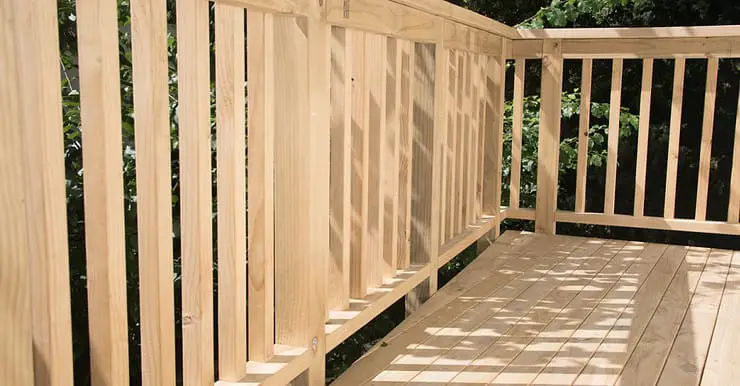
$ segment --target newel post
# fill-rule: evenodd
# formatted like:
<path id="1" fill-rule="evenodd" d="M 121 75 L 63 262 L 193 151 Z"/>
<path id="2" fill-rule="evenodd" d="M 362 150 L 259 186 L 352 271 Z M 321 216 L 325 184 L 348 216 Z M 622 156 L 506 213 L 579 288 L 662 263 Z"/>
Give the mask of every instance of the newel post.
<path id="1" fill-rule="evenodd" d="M 560 139 L 561 103 L 563 66 L 563 60 L 560 40 L 544 40 L 543 47 L 540 122 L 538 145 L 538 165 L 535 228 L 536 233 L 555 234 L 555 213 L 557 209 L 558 169 L 559 145 Z"/>

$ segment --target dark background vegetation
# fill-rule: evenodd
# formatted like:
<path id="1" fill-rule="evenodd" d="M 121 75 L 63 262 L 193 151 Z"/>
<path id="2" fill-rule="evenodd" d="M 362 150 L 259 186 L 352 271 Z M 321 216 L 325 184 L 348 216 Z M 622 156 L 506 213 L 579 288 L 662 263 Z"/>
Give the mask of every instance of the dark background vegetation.
<path id="1" fill-rule="evenodd" d="M 740 24 L 740 2 L 731 0 L 456 0 L 452 2 L 507 24 L 528 28 L 555 27 L 603 27 L 680 26 Z M 72 296 L 75 379 L 77 384 L 89 384 L 89 353 L 88 349 L 82 163 L 74 0 L 58 0 L 59 11 L 68 216 Z M 140 366 L 138 284 L 134 123 L 132 92 L 129 1 L 119 0 L 119 33 L 121 78 L 124 192 L 127 270 L 130 371 L 133 384 L 140 384 Z M 709 191 L 708 220 L 726 221 L 733 137 L 740 73 L 740 60 L 720 60 Z M 706 61 L 690 59 L 687 63 L 680 151 L 676 216 L 692 219 L 696 200 L 696 190 L 706 67 Z M 673 60 L 655 60 L 645 210 L 646 215 L 662 215 L 673 70 Z M 626 59 L 624 73 L 616 209 L 617 213 L 632 214 L 641 62 Z M 597 60 L 594 64 L 592 111 L 590 134 L 587 211 L 602 211 L 606 163 L 606 138 L 611 69 L 611 61 Z M 564 87 L 560 166 L 559 208 L 570 209 L 574 206 L 578 111 L 580 100 L 580 61 L 566 61 Z M 180 353 L 180 255 L 178 165 L 175 1 L 168 0 L 171 129 L 172 135 L 172 180 L 174 270 L 177 345 Z M 521 203 L 522 207 L 533 207 L 536 188 L 536 162 L 539 103 L 540 62 L 527 60 L 525 103 Z M 403 302 L 398 302 L 327 355 L 327 380 L 333 379 L 404 318 Z M 740 248 L 736 237 L 565 224 L 558 224 L 559 233 L 732 248 Z M 445 283 L 476 256 L 473 245 L 440 271 L 440 284 Z M 511 112 L 511 103 L 507 102 L 504 179 L 509 179 Z M 510 221 L 504 227 L 531 229 L 531 223 Z M 507 94 L 511 100 L 512 83 L 508 81 Z M 504 186 L 504 202 L 508 202 L 508 186 Z M 509 81 L 513 78 L 512 68 L 508 68 Z M 183 364 L 178 356 L 177 369 Z"/>

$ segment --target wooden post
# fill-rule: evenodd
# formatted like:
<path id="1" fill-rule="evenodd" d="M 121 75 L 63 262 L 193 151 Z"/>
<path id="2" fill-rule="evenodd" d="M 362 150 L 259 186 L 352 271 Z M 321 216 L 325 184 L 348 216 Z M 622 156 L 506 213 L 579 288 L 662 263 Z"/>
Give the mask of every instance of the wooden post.
<path id="1" fill-rule="evenodd" d="M 538 145 L 538 167 L 535 224 L 535 232 L 555 235 L 555 214 L 557 207 L 558 164 L 560 136 L 561 104 L 563 62 L 560 40 L 544 40 L 543 47 L 540 122 Z"/>
<path id="2" fill-rule="evenodd" d="M 499 55 L 489 58 L 486 73 L 486 101 L 485 124 L 485 144 L 483 196 L 483 214 L 496 216 L 491 237 L 495 240 L 500 231 L 500 221 L 502 170 L 503 133 L 504 104 L 506 52 L 510 43 L 508 39 L 502 38 L 501 51 Z"/>
<path id="3" fill-rule="evenodd" d="M 441 40 L 436 44 L 415 44 L 415 90 L 413 128 L 414 132 L 412 182 L 412 210 L 411 263 L 430 264 L 430 277 L 407 295 L 406 300 L 407 313 L 412 312 L 437 291 L 437 260 L 439 249 L 439 223 L 440 217 L 436 215 L 440 207 L 441 152 L 442 150 L 441 131 L 446 125 L 447 66 L 449 50 L 443 47 Z"/>

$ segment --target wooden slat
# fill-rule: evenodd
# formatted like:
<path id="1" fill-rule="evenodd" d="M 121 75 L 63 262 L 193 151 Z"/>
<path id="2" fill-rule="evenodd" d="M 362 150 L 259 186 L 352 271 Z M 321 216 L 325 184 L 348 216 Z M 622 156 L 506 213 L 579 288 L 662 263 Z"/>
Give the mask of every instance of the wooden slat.
<path id="1" fill-rule="evenodd" d="M 571 28 L 521 29 L 517 30 L 521 38 L 532 39 L 564 39 L 585 38 L 614 39 L 619 40 L 627 38 L 645 38 L 649 39 L 664 38 L 695 37 L 700 38 L 705 37 L 740 36 L 740 27 L 736 26 L 722 26 L 668 27 L 649 27 L 599 28 Z"/>
<path id="2" fill-rule="evenodd" d="M 481 97 L 484 87 L 481 76 L 481 64 L 483 55 L 478 54 L 474 54 L 474 64 L 471 69 L 472 85 L 473 89 L 472 98 L 472 114 L 471 153 L 470 161 L 471 163 L 471 174 L 469 178 L 470 188 L 470 216 L 468 221 L 468 225 L 474 224 L 480 216 L 479 213 L 480 210 L 478 198 L 478 179 L 480 163 L 479 161 L 480 143 L 479 137 L 481 120 Z"/>
<path id="3" fill-rule="evenodd" d="M 465 100 L 466 78 L 466 57 L 465 52 L 457 51 L 457 62 L 456 107 L 456 121 L 455 140 L 456 144 L 455 153 L 456 158 L 455 165 L 456 166 L 454 187 L 455 191 L 455 202 L 453 230 L 453 236 L 463 229 L 464 208 L 463 193 L 465 185 L 464 184 L 463 174 L 465 170 L 464 158 L 465 150 L 464 146 L 465 130 L 465 109 L 466 105 Z"/>
<path id="4" fill-rule="evenodd" d="M 451 137 L 452 122 L 451 118 L 453 115 L 451 111 L 454 101 L 454 74 L 455 68 L 453 64 L 454 56 L 452 49 L 448 62 L 443 65 L 447 68 L 449 82 L 448 83 L 446 105 L 442 107 L 447 109 L 447 121 L 442 131 L 442 167 L 441 171 L 442 175 L 441 184 L 441 193 L 440 197 L 441 203 L 439 214 L 440 218 L 440 231 L 439 244 L 442 245 L 449 237 L 449 227 L 448 223 L 451 206 L 449 204 L 450 193 L 452 186 L 450 179 L 452 170 L 451 166 L 451 143 L 453 138 Z"/>
<path id="5" fill-rule="evenodd" d="M 216 88 L 217 183 L 218 273 L 218 315 L 219 379 L 235 381 L 241 379 L 245 373 L 247 334 L 245 327 L 247 323 L 246 278 L 246 246 L 245 137 L 245 90 L 244 9 L 218 3 L 215 8 Z"/>
<path id="6" fill-rule="evenodd" d="M 486 135 L 484 139 L 485 145 L 483 200 L 483 215 L 497 215 L 497 222 L 501 222 L 498 215 L 501 204 L 501 169 L 503 142 L 504 95 L 505 85 L 505 54 L 507 47 L 506 40 L 503 41 L 501 54 L 489 58 L 486 70 L 486 96 L 485 129 Z M 499 228 L 498 224 L 493 226 L 496 232 Z"/>
<path id="7" fill-rule="evenodd" d="M 734 224 L 740 223 L 740 96 L 738 99 L 738 107 L 736 111 L 736 119 L 734 141 L 730 186 L 730 197 L 728 209 L 728 222 Z"/>
<path id="8" fill-rule="evenodd" d="M 273 354 L 274 338 L 274 194 L 275 131 L 274 54 L 273 15 L 250 10 L 247 15 L 247 45 L 248 63 L 247 68 L 249 113 L 248 114 L 248 157 L 247 164 L 249 180 L 248 199 L 248 240 L 249 259 L 248 264 L 248 356 L 250 360 L 259 361 L 267 360 Z"/>
<path id="9" fill-rule="evenodd" d="M 398 39 L 392 38 L 385 38 L 386 59 L 385 66 L 380 68 L 384 73 L 383 80 L 385 84 L 385 93 L 383 97 L 385 105 L 385 134 L 381 139 L 381 146 L 385 152 L 381 167 L 383 170 L 381 183 L 382 187 L 382 205 L 381 220 L 383 224 L 382 267 L 382 279 L 389 279 L 396 276 L 397 258 L 397 202 L 398 198 L 397 189 L 398 175 L 397 160 L 398 124 L 399 120 L 398 107 L 398 98 L 397 85 L 400 89 L 400 79 L 397 74 L 401 67 L 396 64 L 400 60 Z"/>
<path id="10" fill-rule="evenodd" d="M 491 230 L 495 219 L 491 216 L 483 216 L 483 217 L 466 227 L 467 228 L 441 246 L 440 248 L 438 260 L 438 267 L 442 267 L 453 258 L 457 256 L 472 244 L 482 237 Z"/>
<path id="11" fill-rule="evenodd" d="M 538 142 L 538 162 L 535 229 L 538 233 L 555 234 L 555 212 L 557 208 L 558 163 L 560 136 L 560 119 L 563 64 L 560 41 L 546 41 L 543 46 L 542 97 L 540 112 L 540 128 Z"/>
<path id="12" fill-rule="evenodd" d="M 590 107 L 591 103 L 591 91 L 592 71 L 593 61 L 590 59 L 583 59 L 581 81 L 581 97 L 579 113 L 578 147 L 576 185 L 575 208 L 575 212 L 584 212 L 586 203 L 586 193 L 588 164 L 589 136 L 591 111 Z"/>
<path id="13" fill-rule="evenodd" d="M 464 228 L 473 223 L 475 210 L 474 204 L 475 182 L 474 178 L 475 174 L 475 128 L 477 124 L 476 113 L 477 112 L 476 105 L 477 93 L 476 80 L 477 54 L 468 54 L 469 58 L 468 73 L 469 71 L 469 90 L 468 95 L 469 105 L 467 115 L 469 116 L 468 121 L 468 139 L 466 155 L 467 161 L 467 165 L 465 183 L 467 187 L 466 196 L 466 215 Z"/>
<path id="14" fill-rule="evenodd" d="M 118 51 L 117 8 L 115 2 L 83 1 L 76 2 L 79 46 L 80 95 L 84 170 L 85 232 L 91 366 L 94 370 L 91 375 L 93 385 L 128 384 L 128 337 L 126 291 L 126 269 L 124 235 L 124 227 L 120 95 Z"/>
<path id="15" fill-rule="evenodd" d="M 308 141 L 297 141 L 295 145 L 302 147 L 309 153 L 307 178 L 310 188 L 305 191 L 293 189 L 294 193 L 305 196 L 296 201 L 301 203 L 299 210 L 307 209 L 309 223 L 295 224 L 303 228 L 309 241 L 305 244 L 295 244 L 292 248 L 292 260 L 301 258 L 301 252 L 309 251 L 307 260 L 309 280 L 306 292 L 308 299 L 308 313 L 305 328 L 309 339 L 304 340 L 304 347 L 310 347 L 314 355 L 305 377 L 308 385 L 320 385 L 325 383 L 326 336 L 324 332 L 324 324 L 327 318 L 327 294 L 329 290 L 326 273 L 329 255 L 329 221 L 330 145 L 330 108 L 326 102 L 330 100 L 331 42 L 331 27 L 323 18 L 323 7 L 316 4 L 312 6 L 313 11 L 307 21 L 308 97 Z M 301 30 L 301 20 L 296 20 L 297 32 Z M 292 218 L 283 219 L 292 222 Z M 303 334 L 298 332 L 296 338 Z"/>
<path id="16" fill-rule="evenodd" d="M 735 285 L 740 279 L 740 251 L 734 251 L 722 297 L 716 324 L 714 330 L 701 382 L 702 385 L 724 385 L 740 376 L 740 372 L 735 360 L 738 356 L 738 351 L 740 347 L 740 332 L 737 328 L 737 311 L 740 306 L 740 292 Z"/>
<path id="17" fill-rule="evenodd" d="M 382 275 L 385 263 L 383 257 L 384 233 L 383 211 L 384 191 L 383 186 L 385 149 L 384 144 L 386 128 L 386 106 L 385 101 L 386 89 L 385 76 L 386 48 L 386 37 L 375 34 L 366 34 L 365 47 L 365 67 L 368 91 L 366 111 L 367 130 L 369 131 L 368 198 L 368 209 L 367 226 L 369 270 L 368 286 L 376 287 L 382 284 Z"/>
<path id="18" fill-rule="evenodd" d="M 26 38 L 34 35 L 24 30 L 25 25 L 16 21 L 22 15 L 47 10 L 45 21 L 49 21 L 48 14 L 54 10 L 53 4 L 38 3 L 37 7 L 16 7 L 19 3 L 4 2 L 0 7 L 0 32 L 3 37 L 0 41 L 0 131 L 4 138 L 0 145 L 0 178 L 4 181 L 0 189 L 0 215 L 4 219 L 0 226 L 0 293 L 0 307 L 3 311 L 0 317 L 3 328 L 0 332 L 0 371 L 5 381 L 13 384 L 34 385 L 34 327 L 32 323 L 30 260 L 32 256 L 29 252 L 27 216 L 24 201 L 25 197 L 24 174 L 30 172 L 38 179 L 38 170 L 29 171 L 24 169 L 24 151 L 33 152 L 44 143 L 34 142 L 23 145 L 23 107 L 31 101 L 23 98 L 20 72 L 25 64 L 16 62 Z M 52 116 L 49 112 L 58 112 L 60 104 L 60 91 L 57 78 L 56 97 L 56 107 L 41 105 L 43 115 L 56 120 L 56 125 L 50 127 L 61 133 L 61 115 Z M 54 51 L 57 42 L 56 38 L 40 49 Z M 28 65 L 38 68 L 41 63 L 31 55 Z M 53 137 L 61 149 L 61 139 L 58 134 Z M 57 30 L 46 25 L 45 32 L 52 32 Z M 71 371 L 65 383 L 72 385 Z M 39 129 L 44 127 L 30 127 L 30 129 Z M 40 283 L 47 284 L 43 278 Z M 64 162 L 59 158 L 58 163 Z"/>
<path id="19" fill-rule="evenodd" d="M 5 327 L 0 336 L 0 372 L 7 384 L 40 384 L 73 385 L 73 368 L 66 210 L 65 205 L 65 174 L 58 43 L 58 24 L 56 3 L 51 1 L 23 2 L 4 1 L 0 7 L 0 128 L 4 138 L 0 151 L 0 172 L 3 182 L 0 188 L 0 216 L 3 220 L 0 230 L 0 310 L 0 322 Z"/>
<path id="20" fill-rule="evenodd" d="M 719 287 L 723 287 L 732 258 L 732 251 L 712 250 L 683 322 L 678 332 L 661 374 L 658 385 L 678 385 L 699 384 L 714 330 L 723 291 Z"/>
<path id="21" fill-rule="evenodd" d="M 566 211 L 558 211 L 556 214 L 556 220 L 560 222 L 579 223 L 583 224 L 604 225 L 647 229 L 656 229 L 680 231 L 710 233 L 715 234 L 740 235 L 740 224 L 730 224 L 718 221 L 698 221 L 691 219 L 673 219 L 658 217 L 646 216 L 639 218 L 628 215 L 607 215 L 600 213 L 578 213 Z"/>
<path id="22" fill-rule="evenodd" d="M 461 196 L 462 208 L 461 215 L 459 219 L 459 228 L 458 232 L 462 231 L 468 223 L 470 208 L 469 194 L 470 188 L 469 180 L 470 162 L 470 146 L 471 128 L 472 124 L 471 119 L 472 100 L 471 102 L 472 81 L 471 77 L 472 57 L 471 53 L 463 52 L 464 62 L 463 78 L 462 121 L 463 124 L 461 134 L 462 141 L 461 146 L 461 153 L 462 163 L 460 192 Z"/>
<path id="23" fill-rule="evenodd" d="M 522 148 L 523 102 L 525 67 L 525 59 L 517 57 L 515 65 L 513 106 L 512 129 L 511 156 L 511 162 L 510 195 L 509 207 L 514 209 L 519 208 L 520 185 Z"/>
<path id="24" fill-rule="evenodd" d="M 679 151 L 681 122 L 683 95 L 685 64 L 685 58 L 676 58 L 675 63 L 670 124 L 667 167 L 664 209 L 664 218 L 674 218 L 677 175 Z"/>
<path id="25" fill-rule="evenodd" d="M 711 56 L 708 60 L 706 85 L 705 94 L 703 116 L 699 171 L 697 191 L 697 198 L 695 210 L 695 219 L 702 221 L 706 219 L 707 202 L 710 168 L 712 145 L 712 134 L 714 126 L 714 118 L 718 68 L 718 58 Z"/>
<path id="26" fill-rule="evenodd" d="M 183 385 L 200 385 L 214 382 L 213 356 L 213 310 L 211 202 L 211 168 L 209 71 L 209 4 L 179 0 L 177 4 L 178 74 L 179 78 L 178 99 L 180 161 L 180 174 L 182 261 L 182 323 L 183 345 Z"/>
<path id="27" fill-rule="evenodd" d="M 445 229 L 447 239 L 451 238 L 456 233 L 456 229 L 458 210 L 457 192 L 459 187 L 458 178 L 459 161 L 458 138 L 459 127 L 458 122 L 458 109 L 459 93 L 458 88 L 461 84 L 459 77 L 460 69 L 458 52 L 451 49 L 449 57 L 449 64 L 452 70 L 449 74 L 447 103 L 448 109 L 448 121 L 447 142 L 449 145 L 449 180 L 447 216 Z"/>
<path id="28" fill-rule="evenodd" d="M 639 120 L 636 168 L 634 207 L 633 215 L 639 217 L 643 215 L 644 211 L 645 192 L 648 146 L 650 122 L 650 111 L 652 91 L 653 65 L 653 59 L 649 58 L 643 60 L 640 103 Z"/>
<path id="29" fill-rule="evenodd" d="M 136 1 L 131 2 L 132 45 L 134 92 L 136 159 L 139 277 L 140 285 L 141 321 L 142 378 L 143 385 L 175 385 L 175 352 L 173 266 L 170 138 L 168 80 L 166 4 L 162 2 Z"/>
<path id="30" fill-rule="evenodd" d="M 405 269 L 410 263 L 411 214 L 412 190 L 412 164 L 413 130 L 414 70 L 415 66 L 414 43 L 410 41 L 403 41 L 401 55 L 401 85 L 400 98 L 401 108 L 399 146 L 400 150 L 399 165 L 399 208 L 398 227 L 399 231 L 398 258 L 398 269 Z"/>
<path id="31" fill-rule="evenodd" d="M 612 64 L 612 72 L 609 119 L 608 136 L 608 149 L 607 160 L 606 183 L 604 205 L 604 212 L 607 214 L 614 214 L 616 183 L 618 154 L 619 136 L 621 126 L 620 121 L 621 96 L 623 63 L 623 59 L 615 58 Z"/>
<path id="32" fill-rule="evenodd" d="M 463 50 L 474 53 L 493 54 L 500 52 L 501 46 L 501 39 L 496 35 L 485 32 L 479 29 L 473 28 L 457 22 L 446 19 L 444 21 L 444 45 L 446 48 Z"/>
<path id="33" fill-rule="evenodd" d="M 487 92 L 486 77 L 486 69 L 489 59 L 489 55 L 482 55 L 479 70 L 479 99 L 477 102 L 479 106 L 478 141 L 477 157 L 476 162 L 477 166 L 476 199 L 476 218 L 482 218 L 483 214 L 482 210 L 483 206 L 483 184 L 485 148 L 486 97 Z"/>
<path id="34" fill-rule="evenodd" d="M 333 290 L 328 292 L 328 309 L 345 309 L 349 304 L 350 269 L 349 264 L 350 258 L 351 170 L 351 123 L 352 68 L 351 57 L 351 47 L 352 31 L 339 27 L 333 27 L 332 32 L 331 53 L 332 57 L 331 84 L 330 94 L 331 109 L 330 190 L 330 246 L 331 258 L 328 265 L 327 281 L 333 284 Z"/>
<path id="35" fill-rule="evenodd" d="M 352 209 L 350 248 L 350 297 L 361 298 L 365 296 L 367 289 L 368 271 L 369 267 L 367 255 L 367 216 L 368 208 L 367 203 L 369 136 L 366 121 L 366 108 L 368 99 L 365 66 L 365 32 L 353 31 L 351 35 L 351 54 L 352 93 L 351 97 L 352 143 L 351 155 L 352 159 L 351 199 Z"/>
<path id="36" fill-rule="evenodd" d="M 448 59 L 449 51 L 430 44 L 417 44 L 415 48 L 414 115 L 413 120 L 414 140 L 412 174 L 412 188 L 414 193 L 414 201 L 412 205 L 412 221 L 414 225 L 411 236 L 411 263 L 435 266 L 439 248 L 437 241 L 439 228 L 438 217 L 433 215 L 439 204 L 439 192 L 437 188 L 439 179 L 441 138 L 436 127 L 441 127 L 442 118 L 445 118 L 446 109 L 435 110 L 435 106 L 443 106 L 446 83 L 446 72 L 444 64 Z M 435 292 L 437 287 L 437 276 L 433 270 L 428 278 L 406 297 L 406 309 L 410 311 L 414 310 Z"/>

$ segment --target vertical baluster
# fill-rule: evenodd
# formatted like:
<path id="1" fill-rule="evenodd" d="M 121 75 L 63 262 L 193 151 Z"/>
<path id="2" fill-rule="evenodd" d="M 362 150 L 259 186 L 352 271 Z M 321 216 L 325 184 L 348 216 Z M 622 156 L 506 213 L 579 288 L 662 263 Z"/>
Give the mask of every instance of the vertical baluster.
<path id="1" fill-rule="evenodd" d="M 522 144 L 523 106 L 524 79 L 525 73 L 525 58 L 517 58 L 515 64 L 514 90 L 513 103 L 512 131 L 510 181 L 510 198 L 509 207 L 513 209 L 519 208 Z"/>
<path id="2" fill-rule="evenodd" d="M 400 130 L 399 187 L 399 236 L 398 269 L 405 269 L 410 263 L 411 217 L 412 189 L 412 172 L 411 174 L 413 139 L 413 107 L 414 93 L 415 43 L 410 41 L 403 41 L 401 57 L 402 68 L 401 73 L 401 115 Z"/>
<path id="3" fill-rule="evenodd" d="M 664 217 L 669 219 L 674 217 L 678 162 L 680 138 L 681 120 L 684 82 L 685 62 L 685 58 L 680 57 L 675 59 L 674 77 L 670 124 L 668 152 L 665 198 L 664 205 Z"/>
<path id="4" fill-rule="evenodd" d="M 701 221 L 706 220 L 707 201 L 712 145 L 712 133 L 714 125 L 715 100 L 716 95 L 718 68 L 718 57 L 710 57 L 708 61 L 703 118 L 701 144 L 697 193 L 697 197 L 695 213 L 695 219 Z"/>
<path id="5" fill-rule="evenodd" d="M 635 196 L 634 203 L 634 216 L 643 216 L 644 212 L 645 189 L 649 132 L 650 122 L 650 114 L 653 66 L 653 58 L 645 58 L 643 62 L 639 118 L 638 139 L 636 166 Z"/>
<path id="6" fill-rule="evenodd" d="M 351 276 L 350 283 L 350 296 L 356 298 L 363 298 L 367 292 L 368 271 L 369 267 L 367 253 L 367 216 L 368 210 L 367 201 L 369 137 L 366 120 L 366 110 L 368 95 L 365 68 L 365 32 L 353 31 L 351 35 L 351 55 L 352 93 L 351 97 L 352 141 L 352 175 L 351 190 L 352 212 L 352 227 L 350 265 Z"/>
<path id="7" fill-rule="evenodd" d="M 400 42 L 395 38 L 386 38 L 386 62 L 382 68 L 385 85 L 384 101 L 385 107 L 385 135 L 381 140 L 381 145 L 384 150 L 382 182 L 383 190 L 382 201 L 383 205 L 382 218 L 384 235 L 383 235 L 382 258 L 383 267 L 382 271 L 383 279 L 395 277 L 397 262 L 397 220 L 397 201 L 398 197 L 397 190 L 398 173 L 397 168 L 397 141 L 399 116 L 398 111 L 398 101 L 397 84 L 400 88 L 400 80 L 398 74 L 397 59 L 401 59 L 398 51 Z"/>
<path id="8" fill-rule="evenodd" d="M 733 152 L 733 156 L 730 185 L 730 197 L 728 209 L 728 217 L 727 221 L 730 223 L 737 224 L 740 220 L 740 95 L 738 98 L 738 107 L 736 111 L 736 119 L 734 141 Z"/>
<path id="9" fill-rule="evenodd" d="M 592 67 L 592 59 L 584 59 L 582 67 L 581 86 L 581 96 L 579 116 L 578 143 L 576 186 L 576 194 L 575 211 L 581 213 L 585 212 L 587 178 L 589 142 L 591 93 Z"/>
<path id="10" fill-rule="evenodd" d="M 620 124 L 621 93 L 622 83 L 623 58 L 614 58 L 612 65 L 612 75 L 610 101 L 610 106 L 608 136 L 608 144 L 607 165 L 604 210 L 605 214 L 614 214 L 617 170 Z"/>

